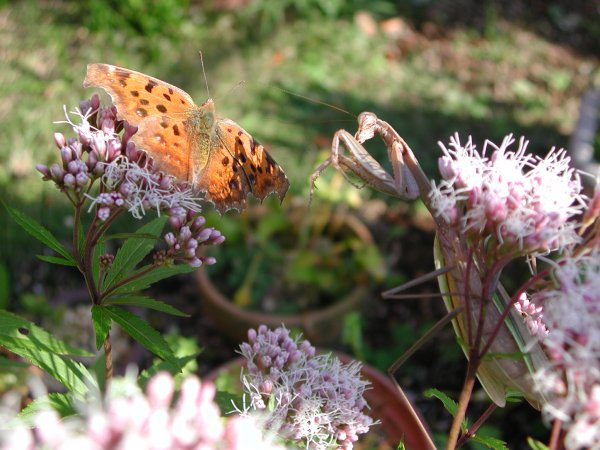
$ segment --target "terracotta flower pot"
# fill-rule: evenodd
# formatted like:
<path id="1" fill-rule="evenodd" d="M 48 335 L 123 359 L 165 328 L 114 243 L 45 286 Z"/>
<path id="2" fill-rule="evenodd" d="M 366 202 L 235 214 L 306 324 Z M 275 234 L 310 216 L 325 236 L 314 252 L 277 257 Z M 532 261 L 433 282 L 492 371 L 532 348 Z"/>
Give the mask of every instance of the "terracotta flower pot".
<path id="1" fill-rule="evenodd" d="M 395 450 L 400 442 L 403 442 L 407 450 L 435 450 L 435 446 L 429 432 L 425 427 L 420 415 L 401 389 L 396 386 L 388 377 L 370 365 L 363 364 L 361 374 L 364 379 L 370 381 L 371 385 L 365 391 L 364 396 L 370 408 L 368 415 L 381 423 L 373 426 L 369 432 L 363 436 L 354 448 L 361 449 Z M 239 357 L 212 371 L 205 376 L 203 380 L 214 382 L 222 374 L 228 374 L 229 378 L 239 384 L 239 374 L 245 358 Z M 352 362 L 352 358 L 342 353 L 336 352 L 336 356 L 345 364 Z"/>
<path id="2" fill-rule="evenodd" d="M 342 328 L 342 319 L 344 315 L 359 308 L 362 301 L 367 297 L 369 290 L 367 286 L 358 286 L 347 296 L 330 306 L 293 315 L 283 314 L 275 314 L 249 310 L 237 306 L 219 290 L 214 285 L 203 267 L 196 272 L 198 288 L 202 297 L 202 308 L 204 313 L 211 318 L 213 322 L 225 336 L 238 343 L 246 339 L 248 329 L 252 328 L 257 329 L 262 323 L 270 328 L 275 328 L 283 324 L 289 329 L 299 328 L 305 337 L 316 345 L 322 345 L 334 342 L 339 338 Z"/>
<path id="3" fill-rule="evenodd" d="M 358 309 L 362 301 L 368 297 L 370 291 L 368 285 L 370 276 L 365 268 L 357 267 L 353 275 L 348 275 L 341 269 L 331 268 L 338 271 L 335 276 L 339 277 L 337 283 L 346 283 L 350 285 L 339 298 L 329 295 L 328 301 L 325 305 L 291 314 L 266 312 L 239 306 L 226 294 L 217 285 L 206 268 L 202 267 L 196 272 L 196 279 L 201 298 L 203 312 L 212 320 L 222 334 L 235 342 L 243 341 L 249 328 L 258 328 L 262 323 L 273 329 L 283 324 L 290 329 L 295 328 L 301 330 L 304 336 L 316 345 L 327 345 L 336 341 L 341 333 L 344 315 Z M 321 239 L 329 239 L 333 247 L 338 243 L 334 240 L 339 233 L 346 239 L 350 236 L 362 245 L 361 249 L 367 245 L 374 246 L 372 235 L 366 226 L 354 215 L 345 210 L 330 209 L 324 213 L 309 211 L 318 225 L 314 234 Z M 287 213 L 295 224 L 279 232 L 286 237 L 289 246 L 290 241 L 296 245 L 298 230 L 293 228 L 298 221 L 306 223 L 309 214 L 304 201 L 299 205 L 288 205 Z M 247 220 L 251 221 L 250 234 L 259 226 L 261 220 L 267 220 L 264 209 L 255 211 L 249 210 Z M 276 294 L 270 294 L 279 302 L 294 303 L 294 295 L 279 290 Z M 311 295 L 319 296 L 318 286 L 306 282 L 306 291 L 301 283 L 295 287 L 300 295 L 307 294 L 309 289 L 316 289 Z M 257 252 L 261 247 L 256 247 L 256 241 L 249 237 L 248 242 L 242 241 L 236 245 L 254 245 Z M 282 247 L 281 254 L 292 254 L 299 248 L 287 249 Z M 321 269 L 316 266 L 311 269 L 320 274 Z M 303 252 L 312 251 L 310 248 L 302 247 Z M 247 270 L 252 265 L 244 260 Z M 329 234 L 324 232 L 325 227 L 329 227 Z M 317 247 L 322 251 L 330 247 Z M 278 270 L 280 266 L 274 265 L 273 270 Z M 218 264 L 226 264 L 217 258 Z M 341 260 L 348 262 L 346 255 Z M 287 268 L 292 267 L 287 260 Z M 330 270 L 328 266 L 322 270 Z M 278 281 L 284 278 L 274 278 Z M 323 242 L 319 240 L 317 246 Z M 276 277 L 280 275 L 270 275 Z"/>

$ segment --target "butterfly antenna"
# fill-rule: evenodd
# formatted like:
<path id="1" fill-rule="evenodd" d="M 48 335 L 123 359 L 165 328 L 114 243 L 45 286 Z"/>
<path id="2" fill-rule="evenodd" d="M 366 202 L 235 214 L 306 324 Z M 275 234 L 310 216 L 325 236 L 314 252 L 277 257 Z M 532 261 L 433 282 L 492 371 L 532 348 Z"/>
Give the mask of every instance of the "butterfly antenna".
<path id="1" fill-rule="evenodd" d="M 199 55 L 201 63 L 202 71 L 205 82 L 206 89 L 208 98 L 211 98 L 209 88 L 208 82 L 205 69 L 203 60 L 203 56 L 202 51 L 199 51 Z"/>
<path id="2" fill-rule="evenodd" d="M 322 105 L 338 111 L 343 113 L 349 115 L 354 118 L 357 118 L 357 116 L 335 105 L 322 101 L 300 94 L 293 92 L 283 88 L 278 87 L 276 88 L 288 94 L 308 101 L 313 103 Z"/>
<path id="3" fill-rule="evenodd" d="M 245 81 L 243 80 L 241 80 L 232 87 L 229 90 L 226 95 L 227 96 L 228 96 L 237 89 L 245 85 Z"/>

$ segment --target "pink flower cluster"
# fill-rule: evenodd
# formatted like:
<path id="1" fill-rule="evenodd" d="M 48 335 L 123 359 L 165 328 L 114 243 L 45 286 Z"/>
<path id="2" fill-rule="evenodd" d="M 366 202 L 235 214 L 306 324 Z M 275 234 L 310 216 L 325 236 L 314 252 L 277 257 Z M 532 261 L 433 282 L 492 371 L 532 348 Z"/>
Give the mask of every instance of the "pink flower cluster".
<path id="1" fill-rule="evenodd" d="M 587 254 L 576 256 L 568 256 L 559 261 L 554 271 L 556 286 L 538 292 L 532 295 L 532 300 L 544 308 L 544 322 L 549 331 L 539 337 L 550 358 L 551 365 L 538 371 L 535 376 L 541 390 L 549 400 L 544 406 L 543 411 L 548 418 L 561 420 L 568 432 L 565 441 L 566 449 L 600 448 L 600 250 L 596 248 Z"/>
<path id="2" fill-rule="evenodd" d="M 330 354 L 317 356 L 314 348 L 307 340 L 299 341 L 290 337 L 287 329 L 280 327 L 272 331 L 261 325 L 257 331 L 252 329 L 248 331 L 248 342 L 240 345 L 240 352 L 247 359 L 246 371 L 243 377 L 245 390 L 250 398 L 252 409 L 264 411 L 265 428 L 276 432 L 283 437 L 300 443 L 304 448 L 320 450 L 337 449 L 350 450 L 359 435 L 367 432 L 373 423 L 372 419 L 361 411 L 368 406 L 362 394 L 369 384 L 360 378 L 360 363 L 355 362 L 345 365 Z"/>
<path id="3" fill-rule="evenodd" d="M 25 426 L 11 432 L 0 434 L 0 450 L 31 450 L 36 449 L 59 450 L 69 449 L 90 450 L 128 449 L 151 450 L 243 450 L 252 449 L 277 450 L 284 449 L 266 441 L 252 418 L 235 416 L 226 420 L 220 416 L 219 407 L 214 403 L 215 387 L 210 383 L 201 383 L 197 377 L 189 376 L 183 381 L 179 396 L 173 405 L 174 389 L 174 380 L 168 373 L 159 373 L 148 382 L 145 396 L 130 379 L 121 387 L 116 379 L 110 395 L 103 405 L 95 405 L 76 418 L 62 420 L 54 410 L 48 410 L 37 414 L 33 431 Z"/>
<path id="4" fill-rule="evenodd" d="M 512 135 L 506 136 L 499 147 L 487 141 L 480 155 L 470 138 L 464 147 L 456 134 L 450 141 L 449 148 L 440 143 L 444 154 L 439 160 L 439 168 L 443 179 L 438 186 L 434 186 L 430 194 L 430 199 L 437 215 L 450 224 L 460 225 L 463 232 L 478 240 L 488 237 L 494 240 L 499 251 L 513 253 L 537 253 L 562 248 L 579 240 L 574 225 L 569 219 L 580 212 L 583 204 L 582 187 L 579 179 L 573 169 L 569 167 L 570 159 L 564 152 L 551 150 L 544 159 L 526 153 L 527 141 L 521 138 L 517 151 L 508 151 L 515 141 Z M 493 148 L 492 154 L 487 158 L 488 145 Z"/>
<path id="5" fill-rule="evenodd" d="M 138 150 L 131 139 L 137 129 L 118 119 L 115 106 L 101 107 L 98 95 L 94 95 L 90 100 L 82 102 L 79 108 L 69 114 L 65 111 L 66 123 L 70 125 L 77 137 L 67 138 L 59 133 L 55 133 L 55 142 L 60 150 L 62 164 L 55 163 L 49 168 L 41 164 L 36 167 L 44 176 L 44 180 L 52 180 L 62 192 L 66 194 L 74 205 L 79 207 L 89 200 L 89 211 L 96 207 L 96 216 L 102 223 L 112 219 L 126 210 L 136 219 L 141 219 L 149 211 L 169 215 L 172 231 L 164 236 L 169 249 L 157 254 L 155 259 L 181 260 L 194 267 L 215 262 L 214 258 L 202 256 L 200 246 L 221 244 L 225 239 L 217 229 L 204 227 L 205 219 L 200 214 L 202 210 L 200 200 L 189 185 L 177 182 L 173 177 L 153 169 L 152 160 L 143 152 Z M 92 186 L 100 180 L 99 193 L 94 197 L 92 193 Z"/>

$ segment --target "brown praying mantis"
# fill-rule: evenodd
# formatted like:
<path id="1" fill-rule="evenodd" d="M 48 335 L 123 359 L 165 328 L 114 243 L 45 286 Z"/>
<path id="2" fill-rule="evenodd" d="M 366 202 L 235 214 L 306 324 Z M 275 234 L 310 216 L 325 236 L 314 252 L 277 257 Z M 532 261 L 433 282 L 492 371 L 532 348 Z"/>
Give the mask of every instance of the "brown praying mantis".
<path id="1" fill-rule="evenodd" d="M 484 263 L 475 253 L 470 251 L 464 236 L 457 227 L 450 226 L 441 218 L 437 217 L 429 196 L 432 186 L 419 164 L 412 150 L 400 135 L 387 122 L 380 120 L 374 113 L 364 112 L 358 116 L 358 130 L 354 136 L 344 129 L 336 132 L 333 139 L 331 155 L 315 171 L 311 177 L 312 189 L 318 178 L 329 166 L 333 166 L 352 182 L 350 172 L 364 184 L 391 196 L 409 199 L 420 197 L 435 219 L 437 231 L 434 247 L 435 272 L 443 299 L 450 315 L 439 323 L 446 323 L 451 319 L 458 340 L 468 360 L 467 370 L 455 417 L 449 436 L 447 449 L 455 448 L 460 437 L 461 425 L 477 377 L 495 405 L 505 406 L 507 391 L 518 391 L 535 407 L 539 410 L 541 401 L 530 376 L 532 371 L 546 362 L 547 358 L 542 348 L 532 337 L 513 306 L 514 302 L 496 279 L 491 279 L 486 272 Z M 368 152 L 362 144 L 378 134 L 386 146 L 392 167 L 392 174 L 388 173 Z M 384 298 L 394 298 L 405 286 L 384 292 Z M 390 368 L 392 377 L 400 362 Z M 469 437 L 468 430 L 460 443 Z M 414 352 L 412 347 L 406 354 Z"/>

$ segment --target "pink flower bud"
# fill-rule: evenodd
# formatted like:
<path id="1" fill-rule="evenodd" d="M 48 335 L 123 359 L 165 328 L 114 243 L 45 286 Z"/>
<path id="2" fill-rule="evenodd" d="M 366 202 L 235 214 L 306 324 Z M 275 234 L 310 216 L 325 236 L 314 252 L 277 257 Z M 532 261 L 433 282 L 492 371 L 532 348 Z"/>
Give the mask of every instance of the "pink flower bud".
<path id="1" fill-rule="evenodd" d="M 54 139 L 55 143 L 59 149 L 66 146 L 66 141 L 65 136 L 61 133 L 56 132 L 55 134 L 54 132 Z"/>
<path id="2" fill-rule="evenodd" d="M 151 407 L 156 408 L 167 408 L 171 401 L 174 390 L 174 382 L 172 376 L 166 372 L 160 372 L 152 377 L 148 383 L 147 388 L 148 399 Z"/>
<path id="3" fill-rule="evenodd" d="M 42 164 L 36 164 L 36 170 L 38 170 L 44 177 L 45 178 L 50 178 L 50 171 L 47 166 L 46 166 Z"/>

